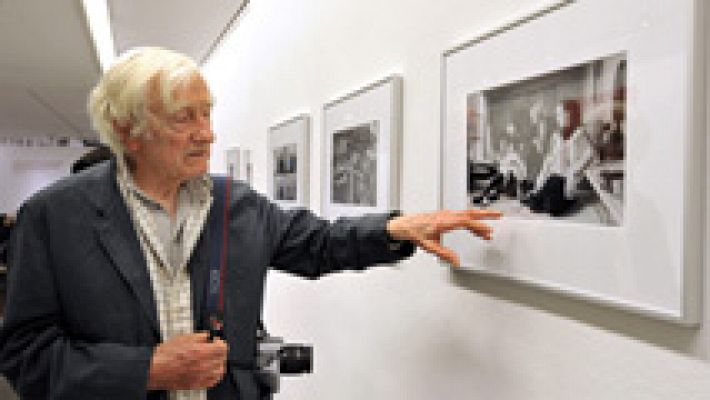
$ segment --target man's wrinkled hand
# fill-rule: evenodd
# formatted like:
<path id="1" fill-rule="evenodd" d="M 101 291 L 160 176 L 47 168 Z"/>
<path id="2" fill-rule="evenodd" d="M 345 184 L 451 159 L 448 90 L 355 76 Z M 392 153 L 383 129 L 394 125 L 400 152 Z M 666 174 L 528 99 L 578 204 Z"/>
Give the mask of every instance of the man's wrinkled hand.
<path id="1" fill-rule="evenodd" d="M 149 372 L 148 389 L 153 390 L 204 389 L 214 386 L 223 379 L 225 372 L 228 347 L 225 341 L 218 339 L 210 342 L 208 333 L 201 332 L 176 336 L 158 345 L 154 352 Z"/>
<path id="2" fill-rule="evenodd" d="M 459 257 L 454 251 L 442 245 L 441 240 L 442 235 L 453 230 L 464 229 L 485 240 L 491 240 L 492 228 L 483 220 L 498 219 L 503 215 L 500 211 L 487 209 L 483 210 L 477 209 L 457 211 L 445 210 L 427 213 L 404 215 L 389 220 L 387 224 L 387 231 L 394 240 L 410 240 L 420 247 L 457 267 L 460 265 Z"/>

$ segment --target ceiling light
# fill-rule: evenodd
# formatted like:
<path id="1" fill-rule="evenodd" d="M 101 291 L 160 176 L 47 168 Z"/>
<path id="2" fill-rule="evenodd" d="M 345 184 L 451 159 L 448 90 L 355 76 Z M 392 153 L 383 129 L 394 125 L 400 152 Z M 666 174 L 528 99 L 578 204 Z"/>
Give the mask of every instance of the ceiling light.
<path id="1" fill-rule="evenodd" d="M 108 68 L 115 58 L 115 48 L 111 26 L 107 0 L 82 0 L 81 2 L 84 10 L 87 22 L 101 70 L 104 71 Z"/>

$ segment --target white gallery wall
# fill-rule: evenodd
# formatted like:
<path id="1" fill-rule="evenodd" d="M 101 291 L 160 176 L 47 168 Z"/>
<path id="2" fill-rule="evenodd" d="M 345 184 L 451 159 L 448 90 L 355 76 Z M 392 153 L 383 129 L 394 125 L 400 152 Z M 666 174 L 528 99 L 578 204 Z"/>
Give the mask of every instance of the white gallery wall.
<path id="1" fill-rule="evenodd" d="M 0 213 L 15 213 L 22 202 L 37 191 L 62 177 L 69 175 L 72 163 L 88 151 L 84 147 L 28 147 L 0 146 L 0 182 L 2 186 L 0 193 Z"/>
<path id="2" fill-rule="evenodd" d="M 266 300 L 266 322 L 273 335 L 315 344 L 315 374 L 283 380 L 281 399 L 422 399 L 710 399 L 710 307 L 705 307 L 702 328 L 682 327 L 507 282 L 454 272 L 422 253 L 394 268 L 381 267 L 365 273 L 346 273 L 311 282 L 272 272 Z M 213 171 L 224 172 L 224 151 L 231 145 L 253 150 L 255 188 L 265 193 L 267 135 L 268 127 L 303 112 L 312 115 L 310 194 L 312 209 L 320 209 L 323 104 L 395 72 L 404 76 L 404 105 L 401 204 L 405 213 L 437 209 L 439 200 L 440 142 L 440 80 L 442 52 L 543 5 L 546 1 L 366 0 L 261 0 L 251 2 L 242 18 L 204 66 L 216 99 L 214 115 L 217 140 L 213 148 Z"/>

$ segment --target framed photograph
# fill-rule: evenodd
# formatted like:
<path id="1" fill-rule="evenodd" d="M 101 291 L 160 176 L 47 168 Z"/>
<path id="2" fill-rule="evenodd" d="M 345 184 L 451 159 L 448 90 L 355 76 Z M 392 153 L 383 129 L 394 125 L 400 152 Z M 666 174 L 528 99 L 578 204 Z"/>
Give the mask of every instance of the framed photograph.
<path id="1" fill-rule="evenodd" d="M 299 115 L 295 117 L 280 123 L 270 128 L 268 132 L 268 193 L 272 200 L 284 207 L 308 207 L 309 199 L 309 193 L 308 180 L 310 175 L 309 162 L 310 117 L 306 115 Z"/>
<path id="2" fill-rule="evenodd" d="M 696 1 L 579 0 L 558 2 L 531 15 L 521 18 L 445 52 L 442 61 L 442 208 L 490 207 L 504 211 L 504 218 L 495 222 L 494 240 L 482 243 L 461 232 L 446 236 L 445 243 L 460 252 L 465 271 L 495 275 L 674 322 L 696 324 L 699 320 L 701 286 L 699 280 L 702 257 L 703 108 L 702 75 L 704 60 L 698 37 L 702 22 Z"/>
<path id="3" fill-rule="evenodd" d="M 242 174 L 239 178 L 252 186 L 253 184 L 253 175 L 254 169 L 253 165 L 252 150 L 250 149 L 243 149 L 241 155 L 241 160 L 242 164 L 240 169 Z"/>
<path id="4" fill-rule="evenodd" d="M 238 147 L 230 147 L 225 152 L 225 156 L 227 175 L 236 180 L 242 180 L 252 186 L 253 181 L 253 173 L 252 152 L 248 149 L 242 149 Z"/>
<path id="5" fill-rule="evenodd" d="M 328 218 L 359 215 L 371 212 L 384 212 L 399 207 L 399 150 L 401 131 L 402 81 L 400 76 L 391 76 L 327 104 L 324 108 L 324 168 L 322 187 L 322 195 L 323 215 Z"/>
<path id="6" fill-rule="evenodd" d="M 239 147 L 230 147 L 225 152 L 226 170 L 228 176 L 235 180 L 241 179 L 241 155 Z"/>

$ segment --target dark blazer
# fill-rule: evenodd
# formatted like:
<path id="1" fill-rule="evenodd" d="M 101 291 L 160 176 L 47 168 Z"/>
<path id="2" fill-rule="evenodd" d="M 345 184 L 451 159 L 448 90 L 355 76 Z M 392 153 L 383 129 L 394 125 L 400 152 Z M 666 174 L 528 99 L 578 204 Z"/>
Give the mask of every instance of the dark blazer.
<path id="1" fill-rule="evenodd" d="M 0 371 L 6 376 L 23 399 L 166 399 L 166 392 L 146 392 L 147 375 L 154 347 L 161 341 L 150 278 L 136 232 L 117 186 L 115 161 L 109 161 L 64 179 L 34 195 L 21 207 L 10 247 L 8 294 L 5 319 L 0 331 Z M 209 399 L 257 400 L 261 393 L 254 375 L 257 324 L 261 314 L 267 266 L 309 278 L 344 269 L 361 269 L 374 264 L 399 260 L 414 253 L 409 242 L 398 251 L 392 251 L 385 228 L 388 215 L 374 215 L 328 223 L 305 210 L 283 211 L 241 182 L 234 182 L 230 207 L 228 265 L 225 280 L 225 338 L 229 345 L 228 373 L 223 381 L 209 392 Z M 204 307 L 208 268 L 210 226 L 204 229 L 188 264 L 192 285 L 195 325 L 202 330 L 206 328 Z M 208 226 L 215 216 L 209 215 Z"/>

